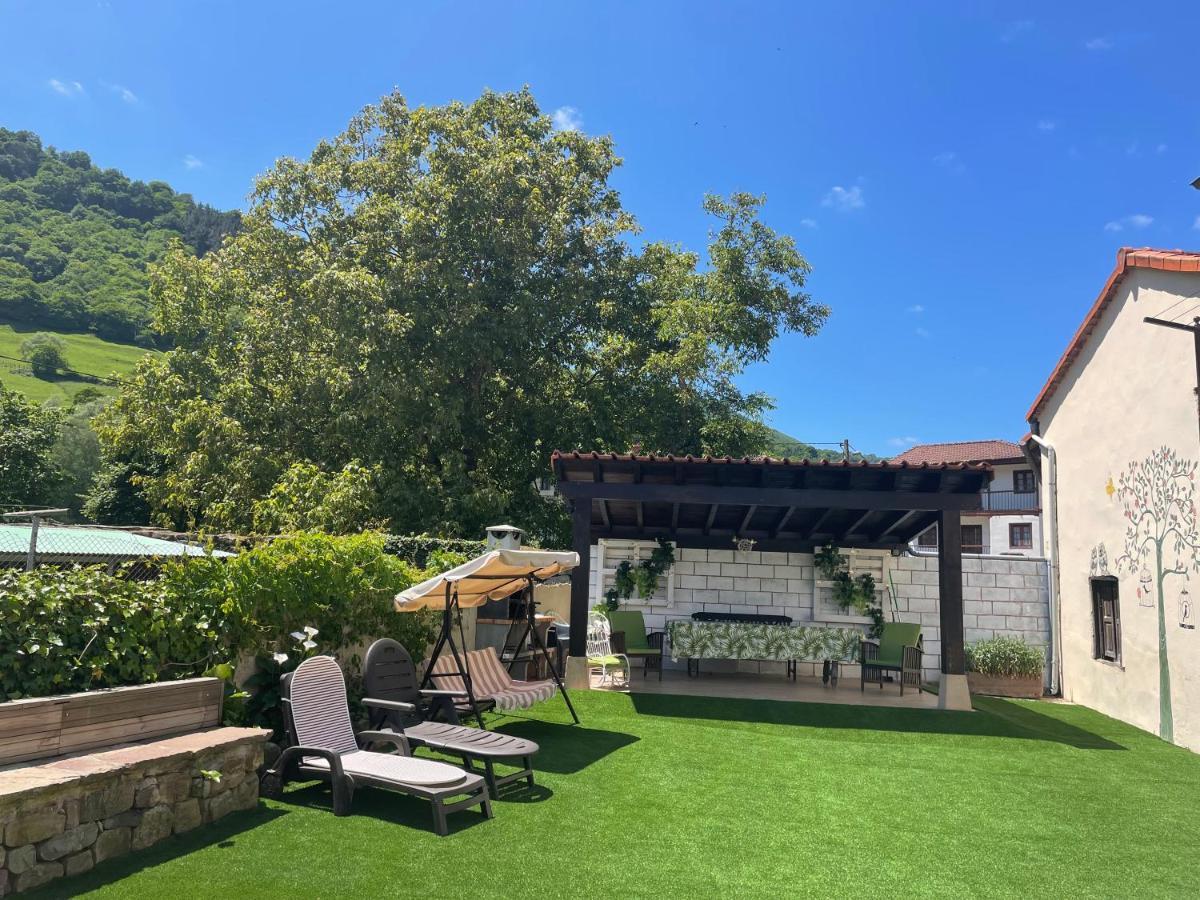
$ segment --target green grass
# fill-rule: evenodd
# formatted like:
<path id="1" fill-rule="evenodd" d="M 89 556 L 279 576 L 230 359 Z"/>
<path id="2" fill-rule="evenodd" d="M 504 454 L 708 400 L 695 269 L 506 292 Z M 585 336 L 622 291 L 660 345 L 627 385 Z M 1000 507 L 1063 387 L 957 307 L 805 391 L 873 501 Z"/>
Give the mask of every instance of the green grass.
<path id="1" fill-rule="evenodd" d="M 83 387 L 91 386 L 105 393 L 113 393 L 116 388 L 110 383 L 95 383 L 72 376 L 65 376 L 52 380 L 44 380 L 33 377 L 24 364 L 13 359 L 21 357 L 20 345 L 39 329 L 0 324 L 0 382 L 10 389 L 19 391 L 37 403 L 55 397 L 68 400 Z M 108 342 L 93 335 L 52 332 L 57 334 L 66 344 L 65 357 L 69 366 L 77 371 L 94 375 L 119 377 L 132 371 L 140 359 L 149 351 L 142 347 Z"/>
<path id="2" fill-rule="evenodd" d="M 409 896 L 415 897 L 820 896 L 1195 896 L 1200 810 L 1200 757 L 1084 708 L 1030 701 L 981 700 L 976 714 L 594 692 L 576 696 L 584 726 L 570 727 L 560 700 L 545 704 L 529 719 L 504 718 L 501 729 L 540 741 L 539 792 L 513 794 L 487 823 L 475 813 L 454 814 L 447 839 L 432 835 L 426 804 L 378 791 L 360 790 L 351 818 L 333 818 L 322 786 L 299 786 L 282 798 L 58 884 L 54 894 L 123 898 Z"/>

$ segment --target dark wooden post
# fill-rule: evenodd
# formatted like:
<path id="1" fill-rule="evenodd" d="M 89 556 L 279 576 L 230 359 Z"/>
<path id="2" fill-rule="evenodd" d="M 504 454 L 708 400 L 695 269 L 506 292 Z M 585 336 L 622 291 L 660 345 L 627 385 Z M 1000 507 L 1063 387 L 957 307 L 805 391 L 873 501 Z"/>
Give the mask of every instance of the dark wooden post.
<path id="1" fill-rule="evenodd" d="M 942 674 L 965 675 L 965 661 L 962 595 L 961 519 L 959 510 L 942 510 L 939 519 L 939 591 L 941 670 Z"/>
<path id="2" fill-rule="evenodd" d="M 579 556 L 579 565 L 571 572 L 570 627 L 569 655 L 573 657 L 583 657 L 586 653 L 586 636 L 588 609 L 590 594 L 591 499 L 584 497 L 573 500 L 572 523 L 572 548 Z"/>

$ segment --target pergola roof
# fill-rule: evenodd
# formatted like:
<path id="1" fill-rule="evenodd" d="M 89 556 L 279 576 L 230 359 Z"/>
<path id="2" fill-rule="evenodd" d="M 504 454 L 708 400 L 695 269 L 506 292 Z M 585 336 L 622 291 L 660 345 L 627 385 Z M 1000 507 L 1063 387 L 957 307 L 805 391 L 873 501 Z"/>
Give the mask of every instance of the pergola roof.
<path id="1" fill-rule="evenodd" d="M 804 550 L 829 541 L 843 547 L 900 547 L 937 520 L 941 510 L 962 510 L 979 506 L 978 492 L 992 479 L 992 467 L 983 463 L 857 463 L 783 459 L 639 455 L 555 451 L 551 460 L 561 494 L 577 503 L 590 501 L 591 538 L 670 538 L 683 547 L 728 547 L 736 538 L 751 538 L 759 550 Z"/>

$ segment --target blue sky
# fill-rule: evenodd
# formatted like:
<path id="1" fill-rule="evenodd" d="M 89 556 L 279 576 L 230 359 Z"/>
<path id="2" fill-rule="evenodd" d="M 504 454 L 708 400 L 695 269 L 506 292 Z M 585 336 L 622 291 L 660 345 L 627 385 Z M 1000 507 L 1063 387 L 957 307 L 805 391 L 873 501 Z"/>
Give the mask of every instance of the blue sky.
<path id="1" fill-rule="evenodd" d="M 1095 3 L 432 3 L 413 4 L 0 2 L 0 126 L 32 129 L 56 147 L 87 150 L 96 162 L 144 179 L 163 179 L 220 208 L 243 206 L 253 177 L 282 155 L 304 155 L 321 136 L 336 134 L 355 111 L 396 86 L 414 103 L 437 103 L 530 84 L 543 106 L 594 134 L 611 134 L 626 162 L 615 181 L 649 237 L 702 248 L 708 227 L 699 205 L 705 191 L 766 193 L 766 221 L 795 238 L 815 269 L 808 288 L 834 312 L 817 338 L 785 336 L 743 382 L 778 399 L 771 424 L 805 440 L 850 439 L 858 449 L 890 455 L 911 442 L 1021 436 L 1025 411 L 1107 276 L 1119 246 L 1200 247 L 1200 194 L 1187 186 L 1200 172 L 1195 42 L 1200 10 L 1195 3 Z"/>

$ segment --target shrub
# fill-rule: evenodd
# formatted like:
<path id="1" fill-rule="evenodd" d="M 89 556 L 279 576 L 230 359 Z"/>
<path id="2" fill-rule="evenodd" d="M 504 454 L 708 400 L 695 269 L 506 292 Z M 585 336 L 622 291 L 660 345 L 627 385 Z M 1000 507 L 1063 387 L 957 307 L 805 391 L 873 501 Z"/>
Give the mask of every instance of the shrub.
<path id="1" fill-rule="evenodd" d="M 61 570 L 45 568 L 27 572 L 0 572 L 0 699 L 56 694 L 199 675 L 221 655 L 225 641 L 221 618 L 190 597 L 171 597 L 161 584 L 132 582 L 109 575 L 99 568 Z"/>
<path id="2" fill-rule="evenodd" d="M 479 540 L 434 537 L 423 535 L 388 535 L 384 545 L 384 551 L 422 569 L 433 565 L 438 572 L 450 567 L 445 565 L 447 558 L 444 554 L 452 554 L 460 563 L 486 552 L 486 542 Z M 441 564 L 434 558 L 436 554 L 440 554 Z"/>
<path id="3" fill-rule="evenodd" d="M 357 654 L 362 642 L 375 637 L 394 637 L 418 657 L 435 634 L 436 618 L 430 613 L 394 613 L 392 596 L 428 574 L 383 551 L 384 536 L 370 532 L 345 538 L 306 532 L 262 544 L 231 558 L 204 557 L 166 563 L 159 582 L 129 582 L 96 568 L 64 570 L 48 569 L 0 574 L 0 689 L 6 699 L 195 676 L 250 655 L 269 661 L 274 653 L 294 651 L 293 632 L 316 628 L 321 652 L 347 651 L 341 655 L 353 681 L 361 662 Z M 251 687 L 271 690 L 265 682 Z"/>
<path id="4" fill-rule="evenodd" d="M 966 646 L 967 670 L 990 676 L 1030 678 L 1041 676 L 1045 662 L 1045 653 L 1043 647 L 1028 645 L 1023 640 L 1013 637 L 996 637 Z"/>
<path id="5" fill-rule="evenodd" d="M 62 370 L 67 368 L 65 356 L 65 343 L 56 335 L 46 332 L 39 332 L 24 341 L 21 345 L 21 354 L 29 363 L 34 376 L 41 379 L 53 378 Z"/>

